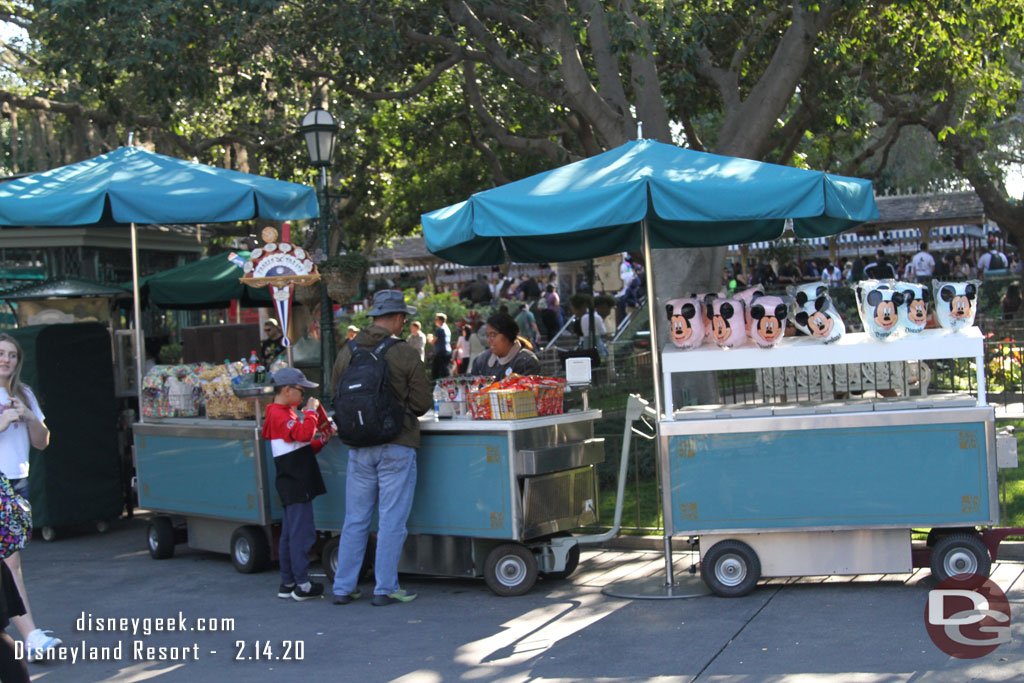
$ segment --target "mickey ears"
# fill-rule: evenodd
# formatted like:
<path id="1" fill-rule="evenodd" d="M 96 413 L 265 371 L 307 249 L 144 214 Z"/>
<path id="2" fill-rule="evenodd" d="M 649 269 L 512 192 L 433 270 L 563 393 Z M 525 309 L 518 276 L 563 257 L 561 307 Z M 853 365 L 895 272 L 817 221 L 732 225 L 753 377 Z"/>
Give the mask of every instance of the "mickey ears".
<path id="1" fill-rule="evenodd" d="M 951 285 L 946 285 L 941 288 L 939 294 L 940 297 L 943 301 L 948 303 L 952 301 L 956 294 L 955 290 Z"/>
<path id="2" fill-rule="evenodd" d="M 808 300 L 807 294 L 803 291 L 796 292 L 796 302 L 799 307 L 802 307 Z"/>
<path id="3" fill-rule="evenodd" d="M 720 312 L 722 317 L 728 319 L 733 317 L 735 311 L 731 303 L 725 302 L 720 307 Z"/>
<path id="4" fill-rule="evenodd" d="M 779 304 L 775 309 L 775 317 L 779 320 L 785 320 L 787 316 L 788 312 L 788 306 L 785 304 Z"/>
<path id="5" fill-rule="evenodd" d="M 794 319 L 796 323 L 802 326 L 806 326 L 808 321 L 809 317 L 807 313 L 803 311 L 800 311 L 795 314 Z"/>
<path id="6" fill-rule="evenodd" d="M 904 293 L 900 292 L 894 292 L 892 296 L 892 300 L 895 305 L 899 306 L 903 304 L 905 299 Z"/>
<path id="7" fill-rule="evenodd" d="M 681 315 L 688 320 L 692 319 L 696 313 L 696 309 L 694 305 L 690 303 L 686 303 L 681 308 Z"/>
<path id="8" fill-rule="evenodd" d="M 754 304 L 751 308 L 750 314 L 752 319 L 759 320 L 765 316 L 765 309 L 763 305 L 758 304 Z"/>
<path id="9" fill-rule="evenodd" d="M 882 293 L 878 290 L 872 290 L 867 294 L 866 301 L 870 306 L 876 306 L 882 301 L 883 297 Z"/>
<path id="10" fill-rule="evenodd" d="M 975 285 L 971 284 L 967 284 L 965 289 L 965 293 L 967 297 L 973 299 L 977 292 Z"/>
<path id="11" fill-rule="evenodd" d="M 827 297 L 819 295 L 815 302 L 815 310 L 820 312 L 824 310 L 828 305 L 829 301 Z"/>

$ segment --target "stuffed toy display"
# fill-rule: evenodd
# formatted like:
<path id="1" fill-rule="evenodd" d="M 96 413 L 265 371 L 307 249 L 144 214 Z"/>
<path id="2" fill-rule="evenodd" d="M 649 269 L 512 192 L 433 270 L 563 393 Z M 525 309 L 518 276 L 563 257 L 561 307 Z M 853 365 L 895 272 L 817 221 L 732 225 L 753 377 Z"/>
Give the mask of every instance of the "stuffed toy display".
<path id="1" fill-rule="evenodd" d="M 873 337 L 880 340 L 894 339 L 893 334 L 898 330 L 899 317 L 898 310 L 904 300 L 904 295 L 895 289 L 896 282 L 892 280 L 866 280 L 859 283 L 856 288 L 859 313 L 865 330 Z"/>
<path id="2" fill-rule="evenodd" d="M 799 331 L 823 343 L 835 342 L 845 334 L 845 325 L 841 316 L 835 308 L 828 293 L 828 287 L 820 283 L 809 283 L 788 289 L 793 300 L 792 318 L 795 326 Z"/>
<path id="3" fill-rule="evenodd" d="M 784 335 L 788 316 L 789 303 L 782 297 L 771 295 L 760 295 L 752 297 L 747 316 L 751 321 L 747 331 L 750 337 L 760 348 L 773 348 Z"/>
<path id="4" fill-rule="evenodd" d="M 975 280 L 960 282 L 933 282 L 936 316 L 941 327 L 953 331 L 958 331 L 971 326 L 975 319 L 978 297 L 980 289 L 980 281 Z"/>
<path id="5" fill-rule="evenodd" d="M 723 348 L 730 348 L 744 344 L 747 337 L 745 317 L 746 305 L 742 299 L 717 297 L 705 305 L 706 316 L 709 320 L 709 328 L 710 338 L 719 346 Z"/>
<path id="6" fill-rule="evenodd" d="M 898 282 L 895 289 L 903 295 L 903 301 L 898 310 L 900 327 L 909 333 L 916 334 L 925 329 L 928 317 L 928 310 L 932 297 L 932 293 L 925 285 L 905 282 Z"/>
<path id="7" fill-rule="evenodd" d="M 704 340 L 704 317 L 705 313 L 701 304 L 697 298 L 679 298 L 666 301 L 666 313 L 669 324 L 669 334 L 674 346 L 685 349 L 691 349 L 700 346 Z"/>

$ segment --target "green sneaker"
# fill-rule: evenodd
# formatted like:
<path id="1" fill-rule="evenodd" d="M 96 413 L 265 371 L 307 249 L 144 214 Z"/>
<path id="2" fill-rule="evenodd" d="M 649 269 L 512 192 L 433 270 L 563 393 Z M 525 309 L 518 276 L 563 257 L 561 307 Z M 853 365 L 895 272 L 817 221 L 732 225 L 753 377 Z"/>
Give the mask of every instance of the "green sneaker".
<path id="1" fill-rule="evenodd" d="M 361 592 L 357 589 L 346 595 L 335 596 L 333 600 L 333 604 L 338 605 L 345 605 L 350 603 L 355 600 L 358 600 L 361 596 Z"/>
<path id="2" fill-rule="evenodd" d="M 374 606 L 384 606 L 396 603 L 406 603 L 411 602 L 417 598 L 417 594 L 408 593 L 403 589 L 387 595 L 375 595 L 370 603 Z"/>

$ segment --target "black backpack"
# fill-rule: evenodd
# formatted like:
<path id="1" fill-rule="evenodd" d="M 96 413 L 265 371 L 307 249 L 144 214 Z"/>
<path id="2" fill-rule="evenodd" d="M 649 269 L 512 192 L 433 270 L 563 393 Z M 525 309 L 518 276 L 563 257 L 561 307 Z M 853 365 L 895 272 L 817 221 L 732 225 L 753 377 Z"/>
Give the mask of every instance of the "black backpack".
<path id="1" fill-rule="evenodd" d="M 991 270 L 1002 270 L 1006 269 L 1006 264 L 1005 260 L 1000 253 L 996 251 L 992 251 L 988 269 Z"/>
<path id="2" fill-rule="evenodd" d="M 356 344 L 354 340 L 348 341 L 352 356 L 349 364 L 339 379 L 334 400 L 335 420 L 340 438 L 347 446 L 362 447 L 385 444 L 395 439 L 402 430 L 405 410 L 392 390 L 389 379 L 389 368 L 384 356 L 391 346 L 403 340 L 389 336 L 371 351 Z"/>

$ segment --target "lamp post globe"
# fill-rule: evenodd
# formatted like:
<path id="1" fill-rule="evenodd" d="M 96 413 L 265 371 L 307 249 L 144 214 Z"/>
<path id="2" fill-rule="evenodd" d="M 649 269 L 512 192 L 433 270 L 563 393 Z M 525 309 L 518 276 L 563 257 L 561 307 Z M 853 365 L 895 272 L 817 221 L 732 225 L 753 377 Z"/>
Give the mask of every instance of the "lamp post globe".
<path id="1" fill-rule="evenodd" d="M 329 207 L 327 196 L 327 170 L 331 163 L 338 125 L 332 114 L 319 107 L 308 112 L 301 121 L 300 128 L 306 142 L 311 165 L 320 170 L 318 193 L 320 201 L 320 210 L 318 230 L 320 238 L 320 247 L 323 253 L 329 256 L 328 223 L 327 214 Z M 332 388 L 329 384 L 335 346 L 334 339 L 333 306 L 328 296 L 326 284 L 321 280 L 321 319 L 320 323 L 321 343 L 321 368 L 322 378 L 320 383 L 322 400 L 329 401 Z"/>
<path id="2" fill-rule="evenodd" d="M 303 118 L 300 125 L 300 129 L 306 141 L 308 153 L 311 165 L 318 168 L 330 167 L 338 126 L 337 122 L 331 114 L 322 108 L 315 108 L 307 113 Z"/>

